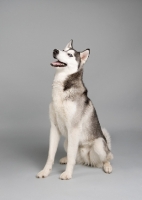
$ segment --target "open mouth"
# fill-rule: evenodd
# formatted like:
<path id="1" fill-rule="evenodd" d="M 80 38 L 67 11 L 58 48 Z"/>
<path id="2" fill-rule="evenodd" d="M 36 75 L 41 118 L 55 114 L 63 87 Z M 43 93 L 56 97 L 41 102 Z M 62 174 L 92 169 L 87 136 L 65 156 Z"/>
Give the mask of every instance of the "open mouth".
<path id="1" fill-rule="evenodd" d="M 51 66 L 56 67 L 64 67 L 68 64 L 62 62 L 58 60 L 56 61 L 51 63 Z"/>

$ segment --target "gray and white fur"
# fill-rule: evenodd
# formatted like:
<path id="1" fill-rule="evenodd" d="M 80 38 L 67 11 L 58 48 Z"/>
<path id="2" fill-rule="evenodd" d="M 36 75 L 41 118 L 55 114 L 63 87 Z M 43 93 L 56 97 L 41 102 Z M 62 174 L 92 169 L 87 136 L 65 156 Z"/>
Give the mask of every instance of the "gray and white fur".
<path id="1" fill-rule="evenodd" d="M 56 71 L 53 83 L 52 94 L 52 101 L 50 105 L 50 117 L 51 125 L 48 158 L 45 167 L 37 175 L 38 178 L 42 178 L 46 177 L 50 174 L 54 160 L 58 145 L 59 141 L 61 135 L 65 136 L 65 140 L 64 147 L 67 153 L 66 157 L 60 159 L 60 164 L 66 164 L 66 168 L 64 172 L 60 175 L 60 179 L 65 180 L 71 179 L 72 177 L 74 165 L 77 163 L 88 165 L 95 167 L 103 168 L 104 172 L 108 173 L 112 173 L 112 167 L 110 161 L 113 157 L 111 150 L 111 143 L 109 134 L 106 129 L 102 129 L 99 122 L 96 111 L 91 101 L 88 97 L 86 88 L 83 82 L 83 67 L 89 56 L 91 50 L 87 49 L 82 52 L 78 52 L 73 49 L 73 41 L 71 40 L 66 46 L 64 50 L 60 50 L 54 49 L 53 53 L 53 57 L 58 60 L 50 64 L 57 69 Z"/>

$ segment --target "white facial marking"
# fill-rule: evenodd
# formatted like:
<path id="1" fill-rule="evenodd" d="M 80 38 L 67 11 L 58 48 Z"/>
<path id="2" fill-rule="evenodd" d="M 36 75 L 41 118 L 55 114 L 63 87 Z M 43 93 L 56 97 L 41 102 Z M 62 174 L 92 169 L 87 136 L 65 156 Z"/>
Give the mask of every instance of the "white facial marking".
<path id="1" fill-rule="evenodd" d="M 71 74 L 77 72 L 78 70 L 78 63 L 74 55 L 75 51 L 74 53 L 74 50 L 70 49 L 72 50 L 63 51 L 59 50 L 59 53 L 56 58 L 61 62 L 65 63 L 67 65 L 64 67 L 58 67 L 57 70 L 63 71 L 67 73 L 67 74 Z"/>
<path id="2" fill-rule="evenodd" d="M 58 80 L 61 79 L 63 80 L 64 79 L 69 75 L 75 73 L 84 65 L 87 60 L 89 56 L 90 50 L 88 49 L 82 52 L 80 52 L 80 60 L 76 58 L 75 52 L 76 52 L 73 48 L 73 41 L 71 40 L 66 46 L 64 50 L 58 50 L 59 52 L 56 56 L 57 61 L 53 63 L 52 62 L 52 66 L 56 67 L 56 77 Z M 80 63 L 80 68 L 79 66 Z"/>

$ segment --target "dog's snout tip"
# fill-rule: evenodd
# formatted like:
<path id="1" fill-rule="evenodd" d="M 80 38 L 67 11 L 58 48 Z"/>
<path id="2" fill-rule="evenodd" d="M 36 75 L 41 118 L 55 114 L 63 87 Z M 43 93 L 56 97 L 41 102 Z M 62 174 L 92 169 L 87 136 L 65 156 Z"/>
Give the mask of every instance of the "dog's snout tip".
<path id="1" fill-rule="evenodd" d="M 59 52 L 59 50 L 55 49 L 53 50 L 53 54 L 58 54 Z"/>
<path id="2" fill-rule="evenodd" d="M 55 49 L 53 51 L 53 56 L 55 59 L 58 53 L 59 55 L 59 50 Z"/>

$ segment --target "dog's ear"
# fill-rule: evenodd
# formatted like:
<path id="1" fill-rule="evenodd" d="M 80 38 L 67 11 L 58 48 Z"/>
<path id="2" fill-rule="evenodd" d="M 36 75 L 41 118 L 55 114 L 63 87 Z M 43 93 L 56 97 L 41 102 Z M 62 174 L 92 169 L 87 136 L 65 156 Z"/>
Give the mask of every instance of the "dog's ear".
<path id="1" fill-rule="evenodd" d="M 66 51 L 70 49 L 71 48 L 73 48 L 73 40 L 71 38 L 71 40 L 66 46 L 64 49 L 64 51 Z"/>
<path id="2" fill-rule="evenodd" d="M 87 49 L 82 52 L 80 52 L 80 57 L 83 64 L 87 61 L 88 58 L 90 53 L 90 49 Z"/>

